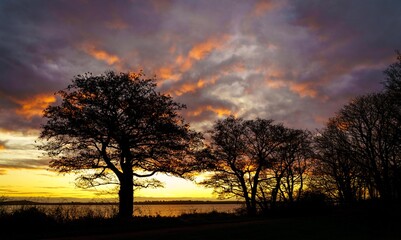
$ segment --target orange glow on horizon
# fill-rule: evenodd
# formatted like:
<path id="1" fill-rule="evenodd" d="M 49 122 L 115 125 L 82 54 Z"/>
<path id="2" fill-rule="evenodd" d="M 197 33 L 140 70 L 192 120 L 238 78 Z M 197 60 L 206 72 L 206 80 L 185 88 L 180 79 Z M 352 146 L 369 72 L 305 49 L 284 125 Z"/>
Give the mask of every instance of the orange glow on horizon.
<path id="1" fill-rule="evenodd" d="M 88 199 L 117 198 L 118 194 L 114 190 L 115 186 L 107 185 L 99 187 L 87 189 L 77 188 L 74 183 L 76 175 L 72 174 L 61 175 L 54 172 L 50 172 L 45 170 L 25 169 L 0 169 L 0 196 L 4 196 L 8 198 L 18 197 L 29 198 L 43 198 L 47 199 L 56 198 L 75 198 Z M 194 182 L 175 177 L 160 174 L 155 177 L 164 183 L 166 187 L 154 189 L 153 188 L 141 189 L 135 192 L 135 197 L 156 198 L 206 198 L 210 199 L 214 198 L 212 193 L 212 189 L 207 189 L 195 184 Z"/>

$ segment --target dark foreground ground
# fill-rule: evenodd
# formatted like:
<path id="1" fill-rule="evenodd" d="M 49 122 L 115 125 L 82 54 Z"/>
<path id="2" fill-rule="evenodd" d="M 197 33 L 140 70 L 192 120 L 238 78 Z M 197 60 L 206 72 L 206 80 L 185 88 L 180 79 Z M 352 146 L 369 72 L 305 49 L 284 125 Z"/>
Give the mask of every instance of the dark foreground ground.
<path id="1" fill-rule="evenodd" d="M 306 239 L 376 239 L 401 239 L 401 215 L 398 208 L 379 208 L 375 209 L 365 208 L 350 208 L 337 210 L 308 212 L 284 213 L 276 213 L 269 216 L 250 217 L 235 215 L 215 213 L 205 214 L 191 214 L 173 218 L 161 217 L 147 217 L 135 218 L 128 222 L 115 219 L 96 219 L 90 218 L 61 223 L 57 222 L 35 213 L 26 214 L 19 219 L 9 219 L 5 223 L 3 218 L 0 226 L 3 230 L 0 239 L 145 239 L 149 240 L 156 239 L 206 239 L 210 240 L 217 239 L 283 239 L 299 240 Z M 12 230 L 13 226 L 17 230 Z"/>
<path id="2" fill-rule="evenodd" d="M 332 218 L 326 217 L 318 217 L 316 218 L 306 218 L 247 221 L 232 223 L 218 223 L 194 226 L 180 227 L 176 227 L 165 229 L 160 229 L 98 235 L 88 235 L 76 237 L 55 238 L 59 239 L 116 239 L 120 240 L 125 239 L 146 239 L 150 240 L 157 239 L 206 239 L 210 240 L 215 239 L 280 239 L 284 240 L 289 239 L 351 239 L 373 239 L 377 240 L 384 239 L 401 239 L 401 225 L 383 226 L 368 223 L 358 218 L 359 223 L 353 221 L 353 219 Z"/>

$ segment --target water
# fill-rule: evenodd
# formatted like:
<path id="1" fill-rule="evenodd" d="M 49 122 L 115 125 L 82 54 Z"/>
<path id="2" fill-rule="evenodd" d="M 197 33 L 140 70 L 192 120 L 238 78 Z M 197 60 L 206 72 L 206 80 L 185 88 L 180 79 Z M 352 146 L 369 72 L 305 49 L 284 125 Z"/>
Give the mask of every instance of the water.
<path id="1" fill-rule="evenodd" d="M 236 203 L 219 204 L 138 204 L 134 205 L 134 216 L 160 216 L 173 217 L 185 214 L 217 212 L 228 213 L 234 213 L 243 205 Z M 85 216 L 101 217 L 108 218 L 113 216 L 118 213 L 118 206 L 111 204 L 103 205 L 59 204 L 54 205 L 10 205 L 0 206 L 7 212 L 13 212 L 19 209 L 26 209 L 33 206 L 46 213 L 47 214 L 55 216 L 60 216 L 67 219 L 74 219 Z"/>
<path id="2" fill-rule="evenodd" d="M 214 211 L 216 212 L 233 213 L 239 208 L 241 207 L 241 204 L 163 204 L 159 205 L 138 205 L 134 207 L 134 216 L 179 216 L 183 214 L 202 213 L 208 213 Z"/>

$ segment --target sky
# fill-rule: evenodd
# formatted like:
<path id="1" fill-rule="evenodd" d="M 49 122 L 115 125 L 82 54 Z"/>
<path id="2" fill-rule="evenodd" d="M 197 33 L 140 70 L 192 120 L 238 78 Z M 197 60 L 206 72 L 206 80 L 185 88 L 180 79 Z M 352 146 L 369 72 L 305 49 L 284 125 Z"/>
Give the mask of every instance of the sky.
<path id="1" fill-rule="evenodd" d="M 57 101 L 53 93 L 65 88 L 76 75 L 90 72 L 96 75 L 111 70 L 122 72 L 143 70 L 148 78 L 156 76 L 159 91 L 171 95 L 175 100 L 188 106 L 181 114 L 194 130 L 203 131 L 210 129 L 214 122 L 231 114 L 247 119 L 268 118 L 292 128 L 315 130 L 323 127 L 326 121 L 355 96 L 382 90 L 383 70 L 396 59 L 395 50 L 401 49 L 401 1 L 397 0 L 276 0 L 198 0 L 133 0 L 129 1 L 85 0 L 1 0 L 0 5 L 0 196 L 17 197 L 42 197 L 95 198 L 103 196 L 107 189 L 80 189 L 74 186 L 74 175 L 60 175 L 48 168 L 48 161 L 35 146 L 41 125 L 47 120 L 42 117 L 43 108 Z M 172 177 L 158 176 L 167 186 L 163 189 L 138 191 L 135 196 L 170 198 L 190 197 L 197 198 L 215 198 L 210 189 L 205 189 L 188 181 Z"/>

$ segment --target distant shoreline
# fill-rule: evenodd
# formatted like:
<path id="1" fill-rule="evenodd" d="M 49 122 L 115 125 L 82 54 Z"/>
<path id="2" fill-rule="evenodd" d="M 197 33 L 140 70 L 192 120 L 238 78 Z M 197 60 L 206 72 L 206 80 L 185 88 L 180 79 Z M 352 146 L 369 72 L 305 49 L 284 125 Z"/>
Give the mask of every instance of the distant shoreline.
<path id="1" fill-rule="evenodd" d="M 245 202 L 237 201 L 213 201 L 181 200 L 168 200 L 164 201 L 146 201 L 134 202 L 134 205 L 182 205 L 205 204 L 210 204 L 214 205 L 219 204 L 242 204 Z M 0 205 L 118 205 L 118 202 L 77 202 L 73 201 L 67 202 L 41 202 L 25 200 L 19 200 L 17 201 L 8 201 L 0 202 Z"/>

